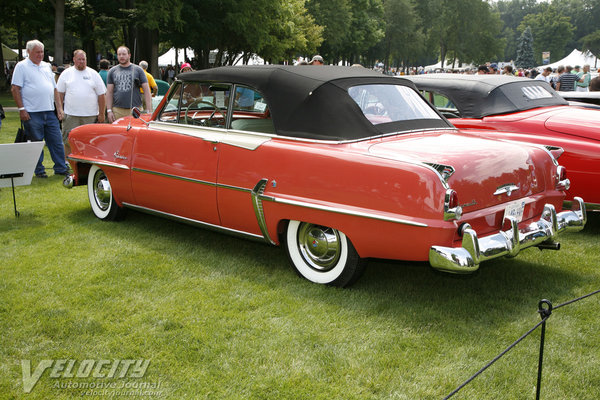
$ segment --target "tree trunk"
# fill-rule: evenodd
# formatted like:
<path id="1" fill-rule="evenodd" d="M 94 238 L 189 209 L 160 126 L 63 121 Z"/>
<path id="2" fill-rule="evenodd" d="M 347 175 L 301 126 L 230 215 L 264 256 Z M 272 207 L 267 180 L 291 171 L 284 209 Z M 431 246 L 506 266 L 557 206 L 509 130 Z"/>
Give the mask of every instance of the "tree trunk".
<path id="1" fill-rule="evenodd" d="M 65 0 L 57 0 L 54 2 L 55 6 L 55 15 L 54 38 L 54 62 L 58 65 L 62 65 L 64 60 L 64 20 Z"/>
<path id="2" fill-rule="evenodd" d="M 5 90 L 7 85 L 6 80 L 6 75 L 4 66 L 5 66 L 3 55 L 3 53 L 1 43 L 2 43 L 1 30 L 0 31 L 0 91 L 1 91 Z"/>

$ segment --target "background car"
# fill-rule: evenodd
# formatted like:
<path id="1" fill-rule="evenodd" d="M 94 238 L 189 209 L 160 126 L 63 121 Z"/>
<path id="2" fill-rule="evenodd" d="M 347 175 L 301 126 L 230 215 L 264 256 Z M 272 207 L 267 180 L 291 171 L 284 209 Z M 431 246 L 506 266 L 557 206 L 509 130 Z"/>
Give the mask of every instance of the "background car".
<path id="1" fill-rule="evenodd" d="M 560 157 L 560 163 L 566 167 L 571 185 L 567 193 L 567 200 L 572 200 L 577 196 L 584 197 L 588 210 L 600 210 L 600 115 L 600 111 L 586 108 L 569 106 L 566 100 L 544 82 L 523 78 L 499 75 L 478 75 L 433 74 L 417 76 L 408 76 L 429 101 L 437 107 L 455 126 L 475 136 L 542 144 L 561 148 L 565 151 Z"/>
<path id="2" fill-rule="evenodd" d="M 527 247 L 558 249 L 557 237 L 561 232 L 582 229 L 587 218 L 581 198 L 572 210 L 560 211 L 568 183 L 553 155 L 544 148 L 477 138 L 459 132 L 419 95 L 412 83 L 361 68 L 261 66 L 253 67 L 226 67 L 186 73 L 175 82 L 149 121 L 127 117 L 111 125 L 87 125 L 72 131 L 69 138 L 73 151 L 68 157 L 75 174 L 64 181 L 67 187 L 87 184 L 89 201 L 96 216 L 105 220 L 120 219 L 126 207 L 285 247 L 291 263 L 299 274 L 312 282 L 345 286 L 358 279 L 368 258 L 427 261 L 438 270 L 465 274 L 477 269 L 481 261 L 506 255 L 514 256 Z"/>

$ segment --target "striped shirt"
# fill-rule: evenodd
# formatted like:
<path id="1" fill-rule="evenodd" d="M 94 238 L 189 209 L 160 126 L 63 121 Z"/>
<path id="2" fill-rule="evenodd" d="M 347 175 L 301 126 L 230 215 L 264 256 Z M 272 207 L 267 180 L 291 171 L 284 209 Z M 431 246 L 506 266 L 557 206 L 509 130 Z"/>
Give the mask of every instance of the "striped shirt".
<path id="1" fill-rule="evenodd" d="M 575 89 L 575 83 L 578 79 L 577 75 L 566 72 L 559 77 L 558 82 L 560 85 L 558 89 L 560 91 L 574 91 Z"/>

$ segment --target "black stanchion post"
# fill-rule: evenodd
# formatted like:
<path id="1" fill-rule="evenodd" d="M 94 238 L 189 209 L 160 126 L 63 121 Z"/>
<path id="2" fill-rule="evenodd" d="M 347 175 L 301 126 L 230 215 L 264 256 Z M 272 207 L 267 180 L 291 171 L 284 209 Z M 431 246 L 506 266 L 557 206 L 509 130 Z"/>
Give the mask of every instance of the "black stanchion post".
<path id="1" fill-rule="evenodd" d="M 536 400 L 540 400 L 541 385 L 544 347 L 545 341 L 546 321 L 550 316 L 552 312 L 552 303 L 548 300 L 544 299 L 539 302 L 538 307 L 538 311 L 542 319 L 541 331 L 540 344 L 537 381 L 536 390 Z"/>

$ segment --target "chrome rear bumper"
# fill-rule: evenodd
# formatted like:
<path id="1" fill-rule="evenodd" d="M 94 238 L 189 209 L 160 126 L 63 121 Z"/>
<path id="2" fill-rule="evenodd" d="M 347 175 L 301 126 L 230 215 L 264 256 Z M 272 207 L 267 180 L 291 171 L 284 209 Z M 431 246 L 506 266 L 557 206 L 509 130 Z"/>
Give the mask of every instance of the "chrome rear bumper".
<path id="1" fill-rule="evenodd" d="M 577 231 L 583 229 L 587 220 L 585 204 L 581 198 L 575 197 L 572 209 L 557 213 L 553 205 L 546 204 L 539 220 L 519 229 L 517 222 L 511 217 L 505 218 L 505 226 L 510 225 L 510 229 L 484 237 L 478 238 L 476 233 L 469 224 L 464 224 L 461 229 L 463 238 L 461 247 L 431 246 L 429 253 L 429 262 L 432 267 L 441 271 L 453 273 L 468 273 L 478 270 L 480 262 L 503 256 L 515 257 L 522 249 L 534 246 L 546 249 L 559 249 L 560 245 L 556 240 L 558 235 L 565 231 Z"/>

